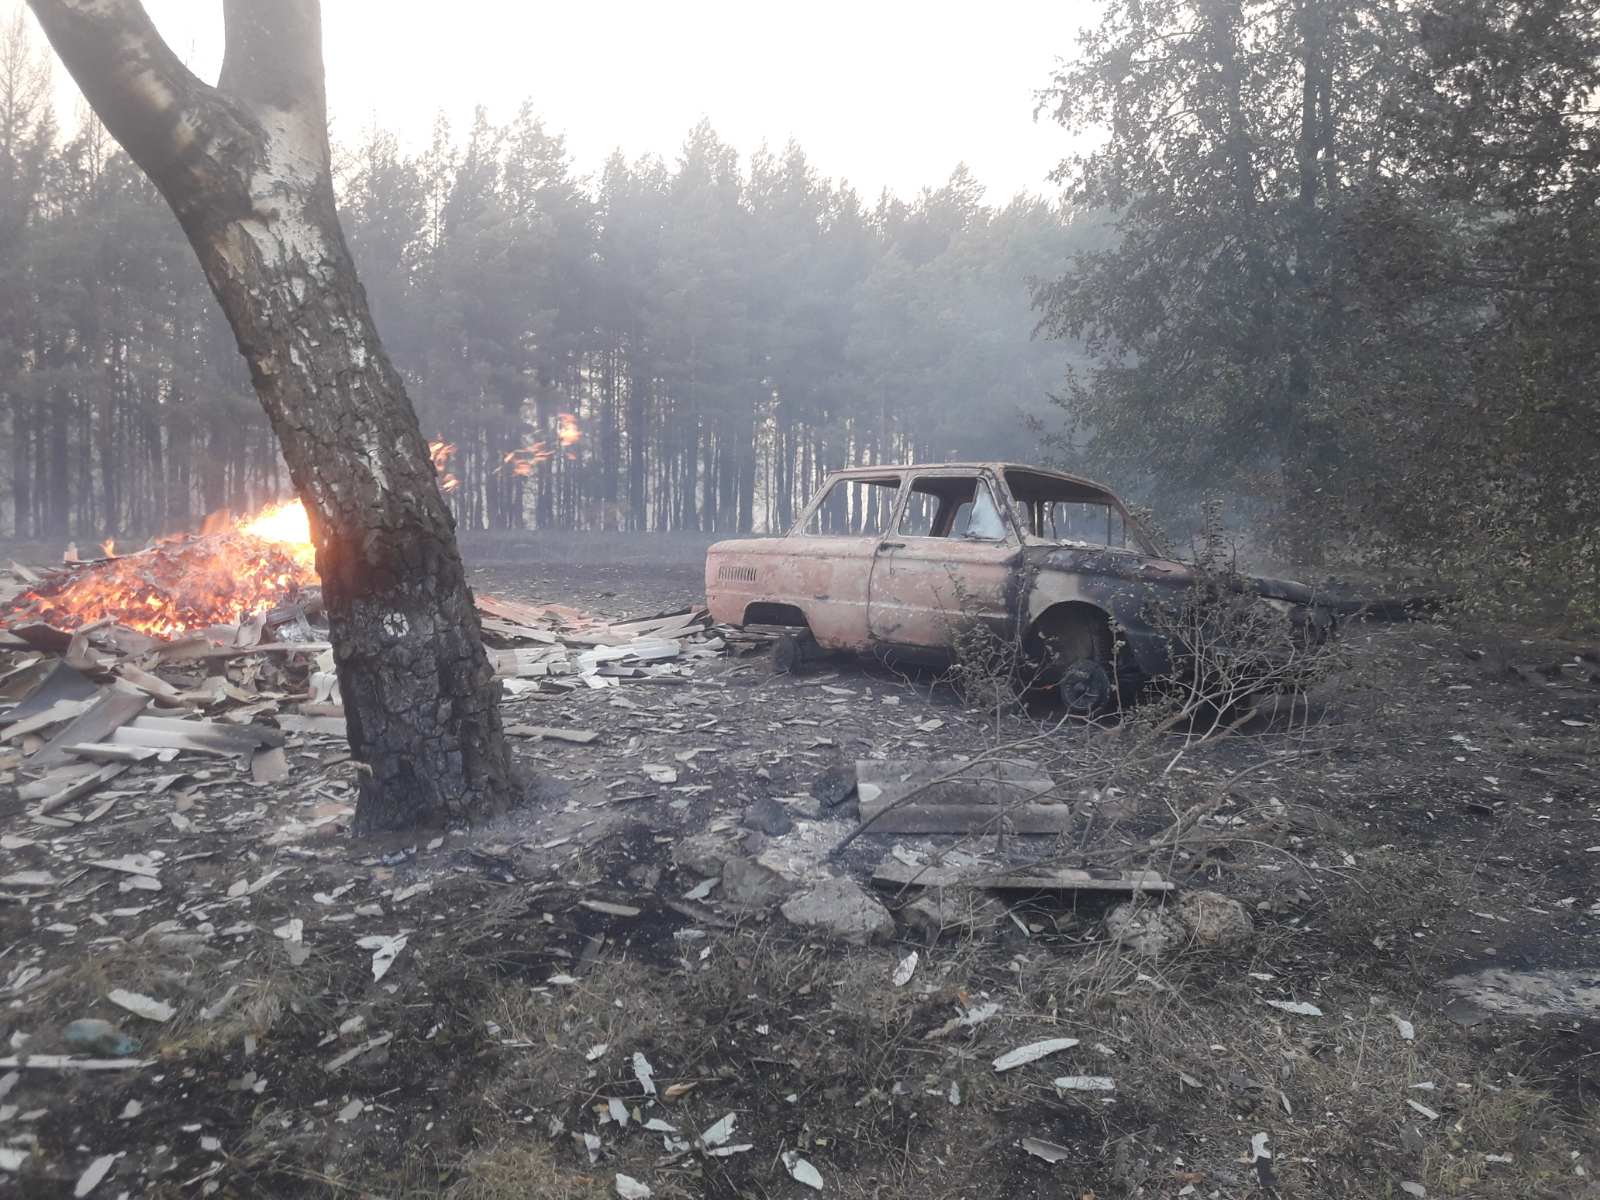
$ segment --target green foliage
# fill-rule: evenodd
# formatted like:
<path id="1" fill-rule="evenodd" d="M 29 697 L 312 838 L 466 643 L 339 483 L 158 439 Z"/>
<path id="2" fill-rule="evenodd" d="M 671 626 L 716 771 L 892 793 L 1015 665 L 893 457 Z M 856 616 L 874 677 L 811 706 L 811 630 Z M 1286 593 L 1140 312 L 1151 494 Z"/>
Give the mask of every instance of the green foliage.
<path id="1" fill-rule="evenodd" d="M 1084 341 L 1093 363 L 1069 376 L 1061 454 L 1146 473 L 1149 499 L 1172 516 L 1195 494 L 1225 493 L 1294 554 L 1429 568 L 1454 581 L 1486 608 L 1521 611 L 1549 596 L 1575 616 L 1596 617 L 1593 562 L 1600 480 L 1591 467 L 1600 448 L 1600 330 L 1591 317 L 1600 298 L 1599 138 L 1594 97 L 1600 87 L 1600 29 L 1592 3 L 1568 0 L 1443 4 L 1395 0 L 1116 0 L 1044 94 L 1052 116 L 1073 129 L 1109 128 L 1104 146 L 1061 165 L 1059 176 L 1076 206 L 1113 213 L 1114 244 L 1076 257 L 1072 269 L 1037 292 L 1048 333 Z"/>

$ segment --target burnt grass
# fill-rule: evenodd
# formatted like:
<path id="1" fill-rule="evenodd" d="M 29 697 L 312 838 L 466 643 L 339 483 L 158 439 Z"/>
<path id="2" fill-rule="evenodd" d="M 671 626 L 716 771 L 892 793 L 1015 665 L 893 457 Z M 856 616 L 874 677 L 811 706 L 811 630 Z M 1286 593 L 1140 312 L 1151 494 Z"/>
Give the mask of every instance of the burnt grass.
<path id="1" fill-rule="evenodd" d="M 146 1067 L 94 1074 L 23 1070 L 0 1101 L 0 1144 L 25 1149 L 26 1161 L 0 1183 L 30 1197 L 68 1196 L 92 1158 L 119 1155 L 94 1195 L 615 1197 L 619 1171 L 666 1197 L 802 1196 L 781 1155 L 795 1150 L 821 1173 L 827 1195 L 870 1197 L 1385 1196 L 1556 1197 L 1593 1196 L 1600 1159 L 1600 1026 L 1593 1012 L 1509 1018 L 1472 1009 L 1441 982 L 1490 967 L 1600 973 L 1599 669 L 1561 632 L 1440 623 L 1350 626 L 1336 673 L 1303 703 L 1191 749 L 1172 733 L 1145 762 L 1130 752 L 1136 723 L 1058 729 L 1046 758 L 1085 820 L 1068 839 L 1014 839 L 998 852 L 1077 865 L 1144 866 L 1242 903 L 1256 932 L 1227 950 L 1182 943 L 1151 960 L 1113 943 L 1103 921 L 1116 897 L 1013 895 L 993 922 L 933 939 L 902 921 L 892 944 L 850 947 L 793 928 L 773 911 L 681 898 L 701 879 L 673 857 L 689 836 L 712 830 L 743 854 L 788 853 L 806 874 L 854 823 L 818 821 L 802 847 L 740 828 L 743 807 L 760 796 L 803 797 L 826 768 L 857 757 L 968 754 L 1039 734 L 1051 714 L 975 711 L 939 679 L 851 660 L 781 677 L 759 656 L 702 661 L 683 687 L 642 685 L 507 704 L 513 721 L 599 729 L 592 746 L 519 740 L 530 801 L 504 821 L 447 835 L 357 843 L 336 825 L 275 845 L 284 822 L 347 788 L 349 767 L 330 743 L 296 746 L 288 780 L 258 788 L 213 770 L 182 833 L 167 822 L 170 797 L 135 798 L 53 850 L 11 788 L 0 789 L 0 829 L 36 842 L 5 853 L 6 870 L 62 869 L 62 858 L 165 850 L 162 892 L 127 892 L 91 879 L 0 905 L 0 982 L 24 961 L 62 972 L 6 1009 L 6 1034 L 30 1052 L 58 1050 L 66 1021 L 102 1016 L 143 1041 Z M 475 588 L 622 616 L 670 609 L 699 599 L 701 539 L 522 539 L 468 543 Z M 179 1012 L 163 1026 L 129 1016 L 103 999 L 117 986 L 167 999 Z M 930 846 L 932 839 L 865 835 L 837 865 L 862 881 L 894 842 Z M 1006 1049 L 1055 1036 L 1080 1039 L 1070 1050 L 1003 1074 L 990 1065 Z M 732 1112 L 737 1154 L 674 1150 Z M 401 930 L 408 944 L 380 980 L 359 937 Z M 1212 806 L 1176 844 L 1149 845 L 1195 804 Z M 1061 1075 L 1112 1076 L 1114 1092 L 1058 1090 Z M 303 962 L 272 931 L 296 916 L 305 922 Z M 278 868 L 284 875 L 241 902 L 227 888 Z M 909 985 L 893 985 L 894 966 L 914 948 L 920 961 Z M 642 764 L 676 764 L 677 784 L 651 784 Z M 999 1013 L 968 1029 L 951 1021 L 989 1002 Z M 1054 1164 L 1024 1151 L 1024 1137 L 1059 1146 Z M 655 1097 L 635 1077 L 636 1052 L 653 1067 Z M 1274 1009 L 1272 1000 L 1314 1003 L 1320 1017 Z M 634 918 L 592 910 L 584 901 L 637 906 Z M 389 1038 L 330 1071 L 331 1061 L 386 1034 Z M 1272 1158 L 1252 1159 L 1254 1135 L 1266 1133 Z M 1112 790 L 1074 789 L 1072 770 Z"/>

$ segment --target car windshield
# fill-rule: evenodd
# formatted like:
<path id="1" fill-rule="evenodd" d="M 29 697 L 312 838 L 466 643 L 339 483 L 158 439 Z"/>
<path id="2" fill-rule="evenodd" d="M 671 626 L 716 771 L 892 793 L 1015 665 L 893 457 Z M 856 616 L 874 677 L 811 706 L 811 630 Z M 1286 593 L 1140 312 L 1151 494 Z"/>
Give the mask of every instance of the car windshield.
<path id="1" fill-rule="evenodd" d="M 1027 471 L 1009 470 L 1005 472 L 1006 482 L 1018 509 L 1019 520 L 1032 537 L 1043 540 L 1120 549 L 1132 547 L 1146 553 L 1153 553 L 1140 530 L 1128 520 L 1120 503 L 1108 492 L 1093 485 Z"/>

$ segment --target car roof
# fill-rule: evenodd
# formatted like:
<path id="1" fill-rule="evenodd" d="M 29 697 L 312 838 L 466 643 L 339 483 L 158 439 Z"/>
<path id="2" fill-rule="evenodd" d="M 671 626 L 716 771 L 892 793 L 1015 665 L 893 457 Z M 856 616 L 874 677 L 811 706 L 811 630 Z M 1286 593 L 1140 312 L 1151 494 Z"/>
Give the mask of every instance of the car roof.
<path id="1" fill-rule="evenodd" d="M 986 469 L 998 472 L 1016 471 L 1039 475 L 1098 490 L 1114 495 L 1113 489 L 1099 481 L 1057 470 L 1020 463 L 993 461 L 969 461 L 963 462 L 901 463 L 840 469 L 829 473 L 828 478 L 869 478 L 908 472 L 973 471 Z"/>

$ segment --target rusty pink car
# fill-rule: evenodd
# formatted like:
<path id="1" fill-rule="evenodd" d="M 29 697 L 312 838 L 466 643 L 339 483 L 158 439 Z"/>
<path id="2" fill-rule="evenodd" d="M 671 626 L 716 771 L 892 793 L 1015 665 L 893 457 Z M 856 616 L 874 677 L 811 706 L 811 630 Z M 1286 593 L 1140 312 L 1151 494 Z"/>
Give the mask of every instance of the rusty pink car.
<path id="1" fill-rule="evenodd" d="M 1172 670 L 1173 650 L 1152 623 L 1152 604 L 1182 594 L 1196 579 L 1194 568 L 1162 555 L 1124 503 L 1105 485 L 1062 472 L 1001 462 L 860 467 L 831 474 L 788 535 L 723 541 L 708 549 L 705 577 L 708 606 L 715 619 L 732 625 L 784 625 L 794 632 L 779 644 L 780 666 L 793 666 L 813 645 L 827 651 L 876 652 L 912 659 L 949 660 L 957 630 L 977 623 L 1025 650 L 1070 709 L 1091 712 Z M 1242 586 L 1254 596 L 1307 625 L 1315 625 L 1310 588 L 1287 581 L 1248 577 Z"/>

